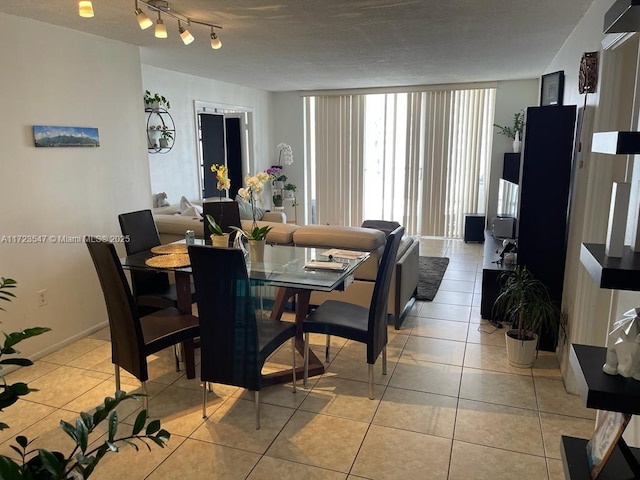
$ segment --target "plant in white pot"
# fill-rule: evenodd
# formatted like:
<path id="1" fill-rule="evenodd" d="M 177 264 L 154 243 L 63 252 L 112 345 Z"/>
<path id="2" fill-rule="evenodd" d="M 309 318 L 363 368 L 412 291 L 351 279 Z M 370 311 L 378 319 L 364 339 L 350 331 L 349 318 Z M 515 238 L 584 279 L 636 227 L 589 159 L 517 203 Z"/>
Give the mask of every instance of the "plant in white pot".
<path id="1" fill-rule="evenodd" d="M 493 306 L 493 313 L 511 323 L 512 329 L 505 333 L 508 360 L 511 365 L 524 368 L 530 367 L 535 359 L 539 333 L 544 330 L 556 334 L 561 325 L 561 313 L 557 305 L 551 298 L 545 285 L 532 274 L 526 267 L 518 265 L 513 271 L 505 272 L 502 277 L 503 284 Z"/>

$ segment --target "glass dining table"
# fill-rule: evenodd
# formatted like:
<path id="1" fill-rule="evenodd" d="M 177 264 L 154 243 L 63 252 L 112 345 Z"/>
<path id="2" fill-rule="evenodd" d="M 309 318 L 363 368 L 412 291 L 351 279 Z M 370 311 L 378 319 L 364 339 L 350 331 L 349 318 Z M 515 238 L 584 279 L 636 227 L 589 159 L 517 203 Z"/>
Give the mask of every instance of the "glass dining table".
<path id="1" fill-rule="evenodd" d="M 311 293 L 315 291 L 323 291 L 344 290 L 353 280 L 353 272 L 370 257 L 368 252 L 347 252 L 313 248 L 275 245 L 265 245 L 263 261 L 258 262 L 247 259 L 247 270 L 249 278 L 258 289 L 262 286 L 277 287 L 270 315 L 271 319 L 281 319 L 289 301 L 294 298 L 295 312 L 295 321 L 297 326 L 296 349 L 303 355 L 304 347 L 302 332 L 302 323 L 308 312 Z M 191 268 L 186 257 L 172 266 L 171 262 L 155 262 L 148 260 L 159 255 L 150 250 L 121 258 L 121 263 L 124 269 L 172 272 L 175 276 L 179 310 L 186 313 L 191 313 Z M 288 382 L 291 378 L 291 369 L 263 374 L 263 385 Z M 309 368 L 309 375 L 318 375 L 324 372 L 324 364 L 310 351 Z M 186 253 L 186 242 L 182 240 L 169 245 L 166 250 L 178 255 Z M 195 366 L 193 358 L 185 358 L 185 368 L 188 378 L 195 378 Z M 162 267 L 151 267 L 148 263 L 162 263 Z M 205 244 L 202 240 L 195 239 L 195 244 Z"/>

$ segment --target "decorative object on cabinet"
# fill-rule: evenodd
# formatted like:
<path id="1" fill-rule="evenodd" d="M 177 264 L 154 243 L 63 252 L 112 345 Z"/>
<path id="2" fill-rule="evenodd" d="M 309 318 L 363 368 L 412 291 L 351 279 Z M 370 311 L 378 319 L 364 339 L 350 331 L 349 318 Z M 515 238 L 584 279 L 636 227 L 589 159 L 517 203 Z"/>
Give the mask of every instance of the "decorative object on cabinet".
<path id="1" fill-rule="evenodd" d="M 499 132 L 497 133 L 507 136 L 515 141 L 516 137 L 520 140 L 521 139 L 524 127 L 524 110 L 522 110 L 513 114 L 513 126 L 503 126 L 496 124 L 492 125 L 497 128 L 498 128 Z"/>
<path id="2" fill-rule="evenodd" d="M 75 127 L 53 126 L 46 126 L 34 125 L 33 128 L 34 141 L 35 147 L 100 147 L 98 128 L 89 127 Z"/>
<path id="3" fill-rule="evenodd" d="M 640 318 L 638 315 L 640 308 L 635 308 L 624 313 L 623 318 L 615 322 L 611 331 L 608 335 L 606 362 L 603 366 L 603 372 L 611 375 L 615 375 L 619 374 L 626 378 L 631 377 L 640 381 L 640 344 L 638 343 L 640 332 Z"/>
<path id="4" fill-rule="evenodd" d="M 163 108 L 156 108 L 154 109 L 146 109 L 147 117 L 147 131 L 148 149 L 149 153 L 159 153 L 166 154 L 173 148 L 175 141 L 175 137 L 176 131 L 173 119 L 167 110 Z"/>
<path id="5" fill-rule="evenodd" d="M 541 85 L 540 102 L 540 106 L 559 105 L 563 105 L 564 77 L 564 71 L 559 71 L 548 74 L 542 76 Z"/>
<path id="6" fill-rule="evenodd" d="M 559 308 L 550 296 L 546 286 L 531 273 L 526 267 L 516 266 L 513 270 L 502 274 L 502 286 L 499 294 L 494 303 L 493 309 L 498 316 L 511 323 L 512 329 L 505 333 L 508 360 L 510 365 L 518 367 L 530 367 L 535 359 L 539 332 L 544 330 L 556 333 L 561 326 L 561 316 Z"/>

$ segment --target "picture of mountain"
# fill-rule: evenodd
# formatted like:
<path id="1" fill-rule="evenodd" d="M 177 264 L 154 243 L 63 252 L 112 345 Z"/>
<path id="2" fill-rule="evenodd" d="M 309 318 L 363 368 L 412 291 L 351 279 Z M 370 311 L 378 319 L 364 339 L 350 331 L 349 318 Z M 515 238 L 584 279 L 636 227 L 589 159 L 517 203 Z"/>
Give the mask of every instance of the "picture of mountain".
<path id="1" fill-rule="evenodd" d="M 98 129 L 90 127 L 74 127 L 52 126 L 44 126 L 34 125 L 33 128 L 35 147 L 100 147 Z"/>

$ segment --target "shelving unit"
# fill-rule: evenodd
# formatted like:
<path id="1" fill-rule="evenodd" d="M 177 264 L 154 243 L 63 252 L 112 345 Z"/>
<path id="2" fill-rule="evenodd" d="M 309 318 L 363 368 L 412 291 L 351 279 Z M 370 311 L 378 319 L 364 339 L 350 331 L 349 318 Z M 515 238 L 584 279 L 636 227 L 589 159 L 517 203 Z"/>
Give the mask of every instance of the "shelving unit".
<path id="1" fill-rule="evenodd" d="M 640 413 L 640 382 L 617 375 L 607 375 L 601 370 L 606 358 L 606 347 L 601 347 L 573 344 L 571 348 L 569 361 L 577 377 L 581 394 L 588 408 L 634 414 Z M 630 464 L 635 463 L 635 468 L 639 470 L 640 449 L 628 448 L 621 438 L 599 475 L 597 480 L 629 480 L 637 478 Z M 586 450 L 586 446 L 589 440 L 565 436 L 561 437 L 561 451 L 566 479 L 575 480 L 591 480 Z"/>
<path id="2" fill-rule="evenodd" d="M 173 119 L 166 109 L 160 108 L 146 108 L 145 110 L 147 117 L 146 127 L 149 153 L 158 153 L 165 154 L 172 150 L 176 137 L 175 125 Z M 166 139 L 167 142 L 165 147 L 161 142 L 161 134 L 163 131 L 170 132 L 171 138 Z M 156 129 L 160 126 L 160 130 Z"/>

